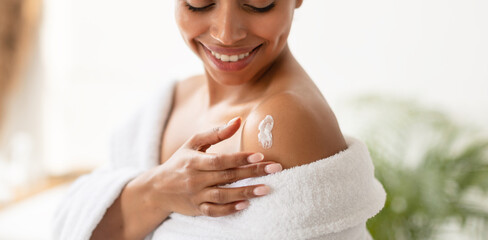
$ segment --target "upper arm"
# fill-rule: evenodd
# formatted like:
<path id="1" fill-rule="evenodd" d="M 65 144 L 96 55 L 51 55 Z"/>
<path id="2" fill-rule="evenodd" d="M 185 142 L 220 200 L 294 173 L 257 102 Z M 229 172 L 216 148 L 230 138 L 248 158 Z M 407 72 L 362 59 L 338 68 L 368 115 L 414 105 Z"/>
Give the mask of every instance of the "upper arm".
<path id="1" fill-rule="evenodd" d="M 263 153 L 266 161 L 273 161 L 281 163 L 284 169 L 308 163 L 330 156 L 347 148 L 344 138 L 340 130 L 335 117 L 329 108 L 318 110 L 306 105 L 298 96 L 292 93 L 281 93 L 272 97 L 261 104 L 249 114 L 243 126 L 241 141 L 241 151 L 259 152 Z M 272 146 L 268 149 L 264 149 L 258 139 L 259 130 L 258 128 L 260 123 L 267 115 L 271 115 L 274 121 L 272 132 Z"/>

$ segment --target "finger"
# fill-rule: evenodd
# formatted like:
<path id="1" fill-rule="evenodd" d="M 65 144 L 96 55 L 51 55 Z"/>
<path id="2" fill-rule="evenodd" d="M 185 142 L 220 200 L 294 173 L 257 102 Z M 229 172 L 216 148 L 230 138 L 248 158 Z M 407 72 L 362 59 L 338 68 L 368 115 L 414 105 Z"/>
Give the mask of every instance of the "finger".
<path id="1" fill-rule="evenodd" d="M 246 166 L 239 168 L 217 171 L 212 171 L 207 174 L 207 180 L 206 184 L 211 186 L 216 185 L 221 185 L 252 177 L 256 177 L 263 176 L 268 174 L 277 172 L 282 170 L 281 164 L 272 162 L 262 162 L 264 163 L 259 163 Z"/>
<path id="2" fill-rule="evenodd" d="M 270 191 L 270 187 L 263 185 L 252 185 L 254 186 L 249 186 L 233 188 L 210 187 L 201 191 L 201 198 L 203 202 L 207 202 L 219 204 L 225 204 L 245 200 L 252 198 L 267 195 Z"/>
<path id="3" fill-rule="evenodd" d="M 196 163 L 195 164 L 195 168 L 199 170 L 207 171 L 224 170 L 243 166 L 259 162 L 264 159 L 264 155 L 261 153 L 237 152 L 238 153 L 226 154 L 205 154 L 200 158 L 195 158 Z"/>
<path id="4" fill-rule="evenodd" d="M 197 134 L 192 136 L 185 144 L 186 147 L 196 150 L 200 151 L 205 152 L 210 146 L 222 141 L 232 136 L 239 128 L 241 123 L 241 117 L 236 117 L 228 122 L 226 125 L 220 127 L 216 127 L 211 130 L 207 132 Z"/>
<path id="5" fill-rule="evenodd" d="M 241 202 L 236 202 L 222 205 L 205 202 L 205 203 L 200 204 L 199 208 L 202 215 L 213 217 L 219 217 L 229 215 L 235 213 L 248 207 L 250 202 L 246 201 L 239 201 Z"/>

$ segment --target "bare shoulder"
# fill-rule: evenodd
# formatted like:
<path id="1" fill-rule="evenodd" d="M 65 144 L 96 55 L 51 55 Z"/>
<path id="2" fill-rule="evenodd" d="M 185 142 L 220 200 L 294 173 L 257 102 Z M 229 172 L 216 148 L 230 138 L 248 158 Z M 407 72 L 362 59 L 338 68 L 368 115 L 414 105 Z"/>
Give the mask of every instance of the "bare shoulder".
<path id="1" fill-rule="evenodd" d="M 243 125 L 241 140 L 241 151 L 258 151 L 264 154 L 266 160 L 275 161 L 281 163 L 285 169 L 308 163 L 331 156 L 347 148 L 344 138 L 340 130 L 335 116 L 326 102 L 306 96 L 291 92 L 282 92 L 274 95 L 265 100 L 249 113 Z M 260 132 L 259 127 L 261 123 L 268 115 L 273 119 L 271 134 L 272 144 L 270 148 L 265 149 L 257 136 Z"/>

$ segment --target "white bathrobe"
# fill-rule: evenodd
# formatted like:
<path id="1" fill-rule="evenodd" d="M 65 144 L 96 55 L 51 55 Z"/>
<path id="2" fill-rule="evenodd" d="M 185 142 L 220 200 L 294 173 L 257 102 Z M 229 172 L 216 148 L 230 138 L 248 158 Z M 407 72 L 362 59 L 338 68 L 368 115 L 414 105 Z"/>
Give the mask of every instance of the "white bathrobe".
<path id="1" fill-rule="evenodd" d="M 386 194 L 381 184 L 374 176 L 374 168 L 367 148 L 364 143 L 352 137 L 346 136 L 347 149 L 332 156 L 266 176 L 241 180 L 228 186 L 239 186 L 257 184 L 265 184 L 271 187 L 272 192 L 266 196 L 250 200 L 250 206 L 238 213 L 228 216 L 215 218 L 203 216 L 191 217 L 173 213 L 160 226 L 147 236 L 145 240 L 180 239 L 357 239 L 372 239 L 365 226 L 366 221 L 378 213 L 384 206 Z M 175 85 L 174 81 L 165 84 L 131 119 L 116 130 L 112 140 L 110 164 L 100 168 L 90 174 L 80 177 L 72 186 L 56 212 L 54 222 L 56 239 L 88 239 L 108 208 L 120 194 L 125 184 L 142 172 L 158 165 L 161 135 L 171 109 Z"/>

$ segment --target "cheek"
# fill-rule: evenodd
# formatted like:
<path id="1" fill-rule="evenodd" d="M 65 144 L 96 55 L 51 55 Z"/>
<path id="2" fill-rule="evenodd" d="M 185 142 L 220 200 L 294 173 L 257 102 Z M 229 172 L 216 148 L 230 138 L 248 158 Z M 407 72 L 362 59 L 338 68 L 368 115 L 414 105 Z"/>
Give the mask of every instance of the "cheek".
<path id="1" fill-rule="evenodd" d="M 178 26 L 180 32 L 183 38 L 186 43 L 194 52 L 198 52 L 197 46 L 193 40 L 206 31 L 207 27 L 206 28 L 205 20 L 200 17 L 195 16 L 195 14 L 192 14 L 183 7 L 177 7 L 175 15 L 176 22 Z"/>
<path id="2" fill-rule="evenodd" d="M 284 13 L 276 13 L 262 18 L 258 21 L 254 22 L 252 27 L 254 34 L 258 36 L 266 41 L 271 51 L 277 50 L 277 48 L 281 48 L 286 42 L 290 29 L 292 18 L 292 14 L 290 13 L 282 14 Z"/>

